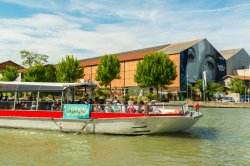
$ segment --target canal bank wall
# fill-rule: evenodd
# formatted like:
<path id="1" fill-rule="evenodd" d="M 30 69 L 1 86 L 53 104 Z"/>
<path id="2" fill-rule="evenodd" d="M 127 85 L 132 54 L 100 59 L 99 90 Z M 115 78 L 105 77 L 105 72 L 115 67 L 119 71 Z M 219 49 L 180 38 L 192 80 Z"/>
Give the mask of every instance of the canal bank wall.
<path id="1" fill-rule="evenodd" d="M 224 102 L 226 103 L 220 102 L 212 102 L 206 101 L 208 102 L 202 102 L 198 101 L 198 102 L 191 101 L 187 101 L 187 102 L 189 105 L 189 107 L 192 107 L 194 104 L 199 103 L 199 104 L 201 108 L 250 108 L 250 103 L 245 103 L 229 102 Z"/>

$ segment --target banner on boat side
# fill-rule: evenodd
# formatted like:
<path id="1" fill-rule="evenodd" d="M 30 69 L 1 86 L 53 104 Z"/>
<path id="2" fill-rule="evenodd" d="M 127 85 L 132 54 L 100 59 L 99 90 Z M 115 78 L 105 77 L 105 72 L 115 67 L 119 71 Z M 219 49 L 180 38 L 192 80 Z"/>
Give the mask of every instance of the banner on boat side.
<path id="1" fill-rule="evenodd" d="M 65 104 L 63 110 L 63 118 L 76 119 L 88 119 L 90 116 L 90 105 L 84 104 Z"/>

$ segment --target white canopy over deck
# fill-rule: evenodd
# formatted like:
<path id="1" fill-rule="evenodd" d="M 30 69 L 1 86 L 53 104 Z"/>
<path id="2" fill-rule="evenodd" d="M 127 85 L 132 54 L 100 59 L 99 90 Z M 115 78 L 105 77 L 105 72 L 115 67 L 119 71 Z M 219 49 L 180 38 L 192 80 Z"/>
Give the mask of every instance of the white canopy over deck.
<path id="1" fill-rule="evenodd" d="M 0 82 L 0 92 L 19 92 L 34 91 L 59 92 L 65 90 L 66 88 L 73 87 L 95 87 L 98 85 L 91 83 L 87 82 L 79 83 L 63 83 L 45 82 Z"/>

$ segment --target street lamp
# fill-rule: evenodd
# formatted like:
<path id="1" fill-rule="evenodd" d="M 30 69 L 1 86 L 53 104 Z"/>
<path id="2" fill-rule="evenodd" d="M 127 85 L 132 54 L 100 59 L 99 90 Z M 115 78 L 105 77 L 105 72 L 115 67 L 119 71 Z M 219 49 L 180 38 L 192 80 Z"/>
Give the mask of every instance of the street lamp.
<path id="1" fill-rule="evenodd" d="M 244 69 L 244 79 L 245 91 L 245 103 L 246 101 L 246 87 L 245 74 L 245 67 Z"/>
<path id="2" fill-rule="evenodd" d="M 204 103 L 206 99 L 205 94 L 205 90 L 207 85 L 206 72 L 207 71 L 203 71 L 203 91 Z"/>
<path id="3" fill-rule="evenodd" d="M 186 82 L 187 86 L 186 84 L 187 88 L 186 86 L 186 94 L 187 92 L 186 97 L 188 100 L 188 71 L 186 74 Z"/>

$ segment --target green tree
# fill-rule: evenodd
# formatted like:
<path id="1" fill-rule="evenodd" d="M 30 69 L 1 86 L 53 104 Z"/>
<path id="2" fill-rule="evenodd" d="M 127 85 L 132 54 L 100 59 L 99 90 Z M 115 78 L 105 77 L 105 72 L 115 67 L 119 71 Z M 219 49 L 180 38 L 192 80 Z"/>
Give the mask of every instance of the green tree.
<path id="1" fill-rule="evenodd" d="M 46 80 L 45 78 L 46 81 L 44 82 L 57 82 L 56 75 L 56 69 L 54 65 L 50 64 L 46 65 L 45 66 L 45 74 Z"/>
<path id="2" fill-rule="evenodd" d="M 237 93 L 244 94 L 246 87 L 247 86 L 243 83 L 245 82 L 241 80 L 236 78 L 231 78 L 230 89 L 231 92 Z"/>
<path id="3" fill-rule="evenodd" d="M 219 92 L 223 92 L 224 91 L 224 87 L 220 84 L 215 82 L 209 82 L 207 85 L 206 89 L 205 93 L 206 91 L 207 96 L 209 96 L 209 98 L 213 98 L 215 94 Z M 197 81 L 194 87 L 194 89 L 197 93 L 201 93 L 203 90 L 203 79 L 201 79 Z"/>
<path id="4" fill-rule="evenodd" d="M 80 62 L 72 55 L 68 55 L 67 54 L 66 59 L 61 58 L 63 59 L 60 62 L 56 67 L 56 73 L 57 81 L 60 82 L 74 82 L 83 77 L 84 77 L 84 68 L 80 66 Z"/>
<path id="5" fill-rule="evenodd" d="M 16 67 L 10 66 L 6 66 L 5 70 L 1 70 L 0 72 L 2 75 L 2 77 L 0 79 L 2 81 L 15 81 L 17 78 L 19 74 L 18 73 L 18 69 Z"/>
<path id="6" fill-rule="evenodd" d="M 143 88 L 148 87 L 153 87 L 156 89 L 157 93 L 157 99 L 158 97 L 158 93 L 159 87 L 165 87 L 166 85 L 170 85 L 172 82 L 177 76 L 176 66 L 173 61 L 171 61 L 168 55 L 167 55 L 163 52 L 157 52 L 155 53 L 151 53 L 145 56 L 143 60 L 139 62 L 138 61 L 136 72 L 134 79 L 136 83 L 138 83 L 139 86 Z"/>
<path id="7" fill-rule="evenodd" d="M 206 90 L 207 95 L 208 93 L 209 98 L 214 98 L 214 95 L 219 92 L 219 93 L 224 91 L 224 87 L 220 84 L 215 82 L 209 82 L 207 87 Z"/>
<path id="8" fill-rule="evenodd" d="M 40 54 L 36 52 L 30 52 L 26 50 L 21 50 L 23 51 L 20 51 L 21 56 L 21 60 L 22 58 L 23 60 L 22 64 L 25 66 L 30 68 L 31 67 L 38 64 L 45 64 L 49 61 L 47 61 L 48 57 L 47 55 Z"/>
<path id="9" fill-rule="evenodd" d="M 23 81 L 28 82 L 56 82 L 56 78 L 55 69 L 53 65 L 49 64 L 50 65 L 44 65 L 38 64 L 36 65 L 31 67 L 25 72 L 23 77 Z"/>
<path id="10" fill-rule="evenodd" d="M 110 91 L 111 89 L 111 84 L 112 80 L 121 78 L 120 77 L 120 63 L 118 57 L 115 55 L 105 55 L 101 58 L 101 62 L 98 66 L 96 71 L 96 75 L 95 80 L 98 81 L 99 81 L 100 85 L 104 85 L 106 88 L 109 84 L 110 86 Z"/>
<path id="11" fill-rule="evenodd" d="M 201 92 L 203 89 L 203 80 L 201 79 L 197 81 L 194 87 L 194 88 L 196 92 Z"/>

